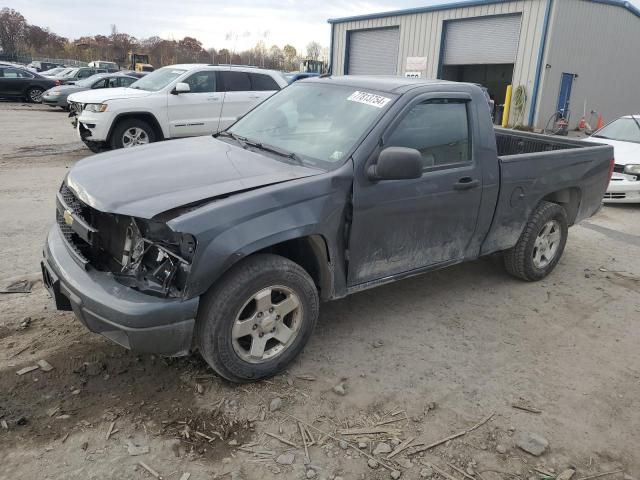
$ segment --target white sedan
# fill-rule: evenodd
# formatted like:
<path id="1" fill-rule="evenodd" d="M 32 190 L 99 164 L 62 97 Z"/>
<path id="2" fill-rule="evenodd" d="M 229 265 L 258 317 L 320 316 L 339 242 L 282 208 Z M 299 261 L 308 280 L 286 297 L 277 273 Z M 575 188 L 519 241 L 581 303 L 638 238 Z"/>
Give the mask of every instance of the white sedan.
<path id="1" fill-rule="evenodd" d="M 640 115 L 629 115 L 615 120 L 593 134 L 588 140 L 613 146 L 615 161 L 614 172 L 604 198 L 604 202 L 619 203 L 640 203 Z"/>

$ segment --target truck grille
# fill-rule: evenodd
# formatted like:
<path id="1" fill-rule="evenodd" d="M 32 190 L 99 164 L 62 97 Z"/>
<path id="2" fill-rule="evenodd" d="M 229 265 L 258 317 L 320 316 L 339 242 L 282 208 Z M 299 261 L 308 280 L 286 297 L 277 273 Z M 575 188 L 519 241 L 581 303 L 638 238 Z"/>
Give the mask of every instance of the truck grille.
<path id="1" fill-rule="evenodd" d="M 70 112 L 76 115 L 80 115 L 80 114 L 84 108 L 84 104 L 83 104 L 76 102 L 68 102 Z"/>
<path id="2" fill-rule="evenodd" d="M 59 190 L 60 199 L 56 213 L 56 221 L 71 251 L 79 263 L 85 268 L 88 264 L 99 270 L 115 271 L 120 269 L 119 260 L 122 256 L 127 226 L 132 222 L 129 217 L 105 213 L 95 209 L 81 201 L 67 185 L 63 184 Z M 64 210 L 68 210 L 72 217 L 71 221 L 67 225 L 68 215 Z"/>

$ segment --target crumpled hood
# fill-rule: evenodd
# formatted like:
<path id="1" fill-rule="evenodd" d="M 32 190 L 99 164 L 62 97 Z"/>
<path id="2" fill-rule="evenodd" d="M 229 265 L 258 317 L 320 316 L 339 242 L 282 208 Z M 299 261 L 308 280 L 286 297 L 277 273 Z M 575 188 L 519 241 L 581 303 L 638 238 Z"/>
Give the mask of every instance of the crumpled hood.
<path id="1" fill-rule="evenodd" d="M 153 92 L 125 87 L 119 87 L 117 88 L 113 88 L 93 89 L 73 94 L 73 98 L 69 98 L 70 101 L 81 103 L 102 103 L 109 100 L 133 98 L 144 97 L 149 95 Z"/>
<path id="2" fill-rule="evenodd" d="M 616 165 L 640 164 L 640 144 L 631 142 L 618 141 L 609 139 L 589 137 L 584 140 L 586 141 L 609 145 L 614 147 L 614 155 Z"/>
<path id="3" fill-rule="evenodd" d="M 253 188 L 319 174 L 324 171 L 307 167 L 294 165 L 217 140 L 210 136 L 204 136 L 180 140 L 173 140 L 103 153 L 82 160 L 73 167 L 66 178 L 66 183 L 83 202 L 100 211 L 149 219 L 168 210 L 211 198 Z"/>

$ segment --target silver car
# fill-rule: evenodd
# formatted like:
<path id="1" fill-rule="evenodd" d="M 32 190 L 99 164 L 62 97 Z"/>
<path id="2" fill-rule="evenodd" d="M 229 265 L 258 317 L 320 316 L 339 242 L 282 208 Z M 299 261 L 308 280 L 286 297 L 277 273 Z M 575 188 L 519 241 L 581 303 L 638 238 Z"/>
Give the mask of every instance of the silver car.
<path id="1" fill-rule="evenodd" d="M 70 94 L 92 89 L 123 87 L 127 87 L 139 79 L 134 77 L 117 73 L 114 74 L 100 73 L 74 83 L 54 87 L 46 91 L 42 96 L 42 103 L 54 107 L 60 107 L 66 110 L 68 106 L 67 98 Z"/>

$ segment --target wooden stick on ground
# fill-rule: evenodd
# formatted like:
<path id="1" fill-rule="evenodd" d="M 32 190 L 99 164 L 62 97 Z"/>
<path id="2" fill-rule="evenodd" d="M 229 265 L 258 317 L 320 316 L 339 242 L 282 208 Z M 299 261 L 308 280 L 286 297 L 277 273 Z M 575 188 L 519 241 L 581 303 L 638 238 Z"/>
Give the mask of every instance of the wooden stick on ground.
<path id="1" fill-rule="evenodd" d="M 512 408 L 521 410 L 536 414 L 541 414 L 542 412 L 543 411 L 530 407 L 529 407 L 522 405 L 516 404 L 512 404 Z"/>
<path id="2" fill-rule="evenodd" d="M 301 435 L 304 447 L 305 453 L 306 458 L 308 463 L 310 463 L 310 458 L 308 450 L 308 448 L 305 436 L 305 432 L 301 421 L 298 421 L 298 425 Z"/>
<path id="3" fill-rule="evenodd" d="M 271 437 L 276 439 L 285 444 L 295 448 L 299 448 L 296 444 L 277 435 L 269 432 L 265 432 L 265 434 Z"/>
<path id="4" fill-rule="evenodd" d="M 379 464 L 384 468 L 392 472 L 396 470 L 396 469 L 376 458 L 364 451 L 359 449 L 356 445 L 345 441 L 349 447 L 350 447 L 366 457 L 375 461 Z M 284 415 L 288 416 L 300 423 L 318 432 L 335 441 L 339 442 L 344 440 L 339 438 L 324 431 L 312 425 L 306 423 L 294 416 L 286 413 Z"/>
<path id="5" fill-rule="evenodd" d="M 616 470 L 614 471 L 606 472 L 589 476 L 583 477 L 577 480 L 589 480 L 605 476 L 623 472 L 623 470 Z"/>
<path id="6" fill-rule="evenodd" d="M 454 470 L 458 472 L 468 479 L 471 480 L 476 480 L 474 477 L 468 474 L 464 471 L 461 469 L 450 463 L 447 463 L 448 466 Z"/>
<path id="7" fill-rule="evenodd" d="M 152 468 L 141 461 L 139 461 L 138 464 L 146 470 L 154 477 L 159 480 L 162 480 L 162 476 Z"/>
<path id="8" fill-rule="evenodd" d="M 434 471 L 449 480 L 458 480 L 457 478 L 452 475 L 449 474 L 435 465 L 433 464 L 429 464 Z"/>
<path id="9" fill-rule="evenodd" d="M 107 432 L 106 435 L 105 440 L 109 440 L 110 437 L 113 432 L 114 427 L 115 425 L 115 421 L 113 422 L 111 422 Z"/>
<path id="10" fill-rule="evenodd" d="M 409 455 L 413 455 L 417 453 L 425 451 L 447 442 L 449 441 L 467 434 L 473 431 L 488 422 L 495 414 L 495 411 L 478 423 L 472 427 L 456 434 L 451 435 L 426 446 L 418 448 L 407 454 Z"/>
<path id="11" fill-rule="evenodd" d="M 386 457 L 387 459 L 388 460 L 392 458 L 400 453 L 410 446 L 409 445 L 415 440 L 415 437 L 412 437 L 407 440 L 396 447 L 397 448 Z"/>

